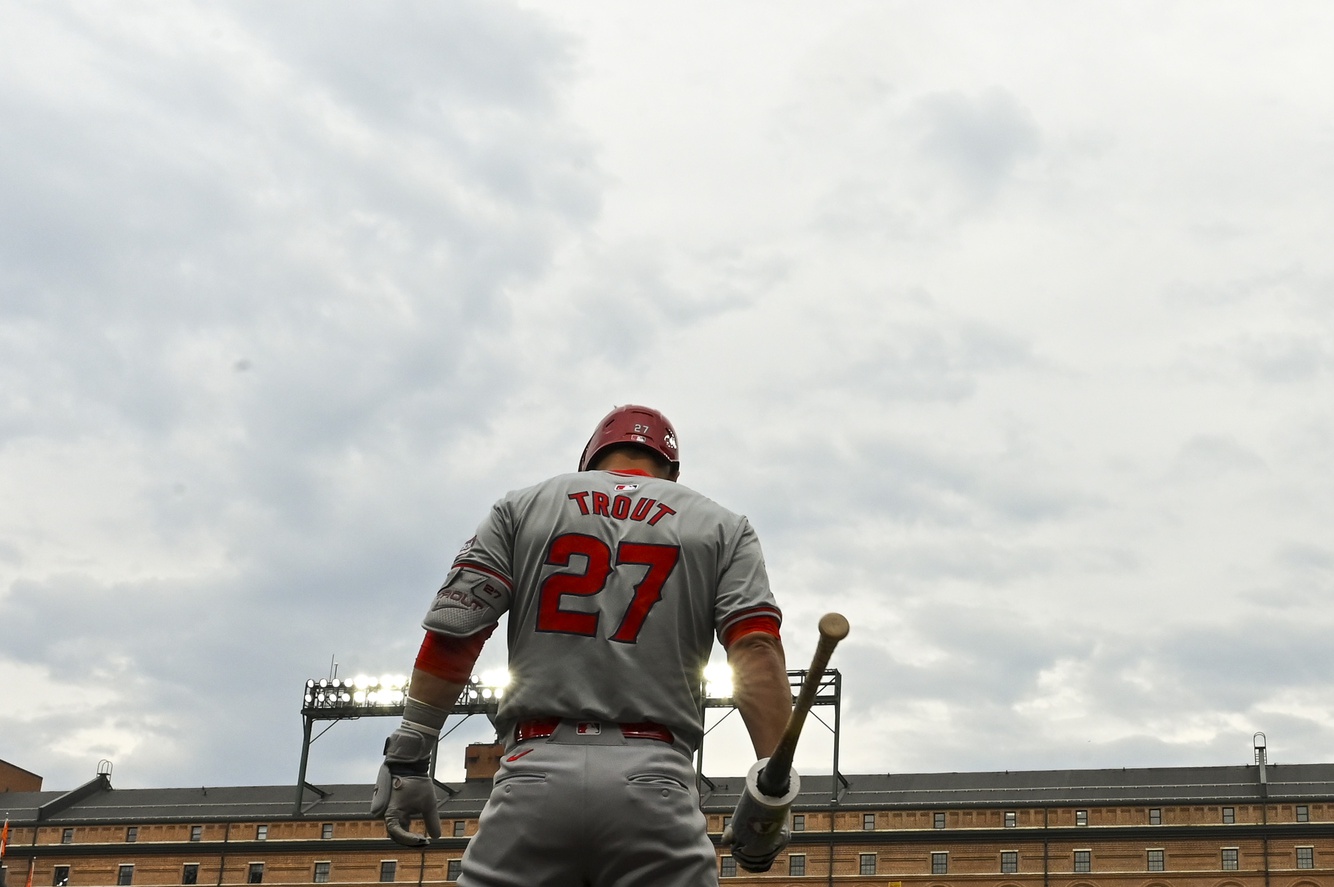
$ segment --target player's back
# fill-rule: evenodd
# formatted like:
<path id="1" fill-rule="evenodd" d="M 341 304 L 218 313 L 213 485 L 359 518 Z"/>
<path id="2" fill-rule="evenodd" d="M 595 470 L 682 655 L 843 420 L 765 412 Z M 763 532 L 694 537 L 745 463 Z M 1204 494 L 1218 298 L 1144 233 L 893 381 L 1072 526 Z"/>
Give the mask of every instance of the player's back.
<path id="1" fill-rule="evenodd" d="M 501 499 L 492 515 L 499 536 L 507 540 L 513 573 L 509 626 L 511 688 L 501 703 L 499 728 L 503 731 L 517 721 L 535 717 L 560 717 L 621 722 L 653 721 L 665 725 L 691 746 L 699 742 L 699 682 L 716 634 L 733 620 L 774 607 L 758 543 L 748 521 L 691 489 L 663 479 L 622 472 L 586 471 L 557 477 Z"/>

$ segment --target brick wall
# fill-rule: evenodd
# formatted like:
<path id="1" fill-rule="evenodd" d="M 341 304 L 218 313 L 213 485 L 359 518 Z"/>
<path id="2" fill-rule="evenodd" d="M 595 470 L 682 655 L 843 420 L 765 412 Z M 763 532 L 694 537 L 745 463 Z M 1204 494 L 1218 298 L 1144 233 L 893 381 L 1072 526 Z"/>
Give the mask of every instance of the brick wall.
<path id="1" fill-rule="evenodd" d="M 1131 806 L 1025 808 L 796 810 L 803 825 L 768 875 L 752 876 L 739 869 L 723 885 L 828 884 L 831 873 L 840 887 L 972 885 L 979 887 L 1078 887 L 1262 887 L 1267 867 L 1270 887 L 1331 887 L 1334 883 L 1334 804 Z M 206 822 L 54 823 L 33 827 L 14 828 L 9 857 L 9 887 L 23 887 L 29 855 L 34 859 L 34 887 L 53 885 L 58 871 L 68 871 L 67 887 L 114 887 L 125 876 L 132 887 L 176 887 L 185 883 L 186 866 L 196 866 L 194 883 L 203 887 L 249 885 L 253 864 L 260 884 L 368 887 L 381 883 L 382 863 L 392 863 L 392 883 L 444 885 L 477 826 L 475 817 L 443 819 L 444 837 L 422 852 L 388 842 L 380 822 L 368 819 Z M 722 831 L 724 816 L 715 812 L 707 818 L 715 838 Z M 1162 871 L 1153 871 L 1157 851 L 1161 851 Z M 1075 870 L 1083 853 L 1088 872 Z"/>
<path id="2" fill-rule="evenodd" d="M 0 759 L 0 793 L 9 792 L 34 792 L 41 791 L 42 777 Z"/>

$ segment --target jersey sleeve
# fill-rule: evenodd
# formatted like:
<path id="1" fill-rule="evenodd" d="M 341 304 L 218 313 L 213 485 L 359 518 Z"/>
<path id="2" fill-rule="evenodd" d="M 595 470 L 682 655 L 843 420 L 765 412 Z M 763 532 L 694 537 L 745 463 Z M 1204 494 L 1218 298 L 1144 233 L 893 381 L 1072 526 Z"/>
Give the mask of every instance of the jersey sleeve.
<path id="1" fill-rule="evenodd" d="M 464 544 L 422 623 L 426 631 L 463 639 L 494 626 L 510 606 L 512 597 L 512 537 L 507 509 L 503 501 L 494 506 L 473 537 Z"/>
<path id="2" fill-rule="evenodd" d="M 726 648 L 738 638 L 752 631 L 762 631 L 778 636 L 781 623 L 781 614 L 771 590 L 764 560 L 758 537 L 747 519 L 741 517 L 739 524 L 728 547 L 719 582 L 715 608 L 715 629 L 720 643 Z"/>

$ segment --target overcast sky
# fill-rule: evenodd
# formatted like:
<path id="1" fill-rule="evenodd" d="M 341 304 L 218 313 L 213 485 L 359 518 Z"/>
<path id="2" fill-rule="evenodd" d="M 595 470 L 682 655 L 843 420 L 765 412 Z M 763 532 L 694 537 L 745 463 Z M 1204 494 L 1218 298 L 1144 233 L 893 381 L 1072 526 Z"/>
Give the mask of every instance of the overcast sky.
<path id="1" fill-rule="evenodd" d="M 766 549 L 792 668 L 809 661 L 821 612 L 845 611 L 853 631 L 832 662 L 842 672 L 841 771 L 851 773 L 1247 764 L 1259 730 L 1275 762 L 1334 761 L 1334 62 L 1334 7 L 1325 2 L 683 2 L 154 2 L 113 4 L 6 2 L 0 64 L 0 757 L 72 789 L 110 759 L 119 788 L 292 783 L 297 776 L 305 679 L 408 671 L 421 636 L 418 624 L 456 549 L 500 494 L 572 468 L 594 423 L 616 403 L 647 402 L 669 414 L 681 435 L 684 483 L 751 518 Z M 311 747 L 312 782 L 371 782 L 389 720 L 338 724 Z M 741 774 L 750 748 L 733 716 L 708 736 L 706 771 Z M 797 761 L 804 773 L 829 773 L 832 736 L 814 722 Z M 464 743 L 490 738 L 476 717 L 445 741 L 441 775 L 461 774 Z M 504 665 L 503 643 L 490 644 L 478 670 Z"/>

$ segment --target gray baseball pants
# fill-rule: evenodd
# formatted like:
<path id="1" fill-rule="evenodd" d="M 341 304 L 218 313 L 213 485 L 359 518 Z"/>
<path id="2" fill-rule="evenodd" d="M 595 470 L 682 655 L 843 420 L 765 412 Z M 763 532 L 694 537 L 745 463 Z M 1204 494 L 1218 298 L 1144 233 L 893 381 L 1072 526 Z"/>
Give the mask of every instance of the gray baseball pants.
<path id="1" fill-rule="evenodd" d="M 563 722 L 549 738 L 528 740 L 511 746 L 503 758 L 477 830 L 464 855 L 459 883 L 463 887 L 718 887 L 717 858 L 699 804 L 695 773 L 690 759 L 668 743 L 650 739 L 626 739 L 614 724 L 605 724 L 596 735 L 578 735 L 572 722 Z"/>

